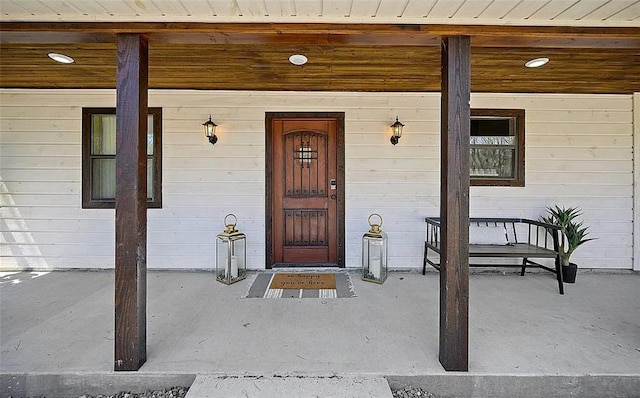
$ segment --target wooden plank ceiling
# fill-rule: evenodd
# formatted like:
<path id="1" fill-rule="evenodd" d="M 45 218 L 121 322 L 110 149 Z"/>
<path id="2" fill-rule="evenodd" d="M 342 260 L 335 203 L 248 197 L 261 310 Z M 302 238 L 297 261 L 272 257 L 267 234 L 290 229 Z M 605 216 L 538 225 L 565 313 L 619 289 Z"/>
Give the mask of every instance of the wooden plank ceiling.
<path id="1" fill-rule="evenodd" d="M 153 89 L 186 89 L 417 92 L 440 91 L 440 37 L 452 34 L 469 34 L 472 38 L 472 91 L 477 92 L 595 93 L 632 93 L 640 90 L 640 28 L 547 28 L 411 25 L 253 24 L 74 23 L 5 23 L 0 26 L 0 88 L 115 88 L 116 33 L 139 32 L 150 38 L 149 87 Z M 68 65 L 59 64 L 46 57 L 50 51 L 73 56 L 75 63 Z M 549 57 L 551 62 L 540 68 L 526 68 L 523 63 L 535 57 Z M 288 57 L 295 53 L 305 54 L 310 61 L 304 66 L 290 65 Z"/>
<path id="2" fill-rule="evenodd" d="M 640 19 L 640 2 L 635 0 L 377 0 L 57 0 L 0 0 L 0 21 L 48 21 L 141 22 L 146 21 L 183 22 L 214 22 L 341 23 L 459 24 L 553 26 L 637 26 Z"/>

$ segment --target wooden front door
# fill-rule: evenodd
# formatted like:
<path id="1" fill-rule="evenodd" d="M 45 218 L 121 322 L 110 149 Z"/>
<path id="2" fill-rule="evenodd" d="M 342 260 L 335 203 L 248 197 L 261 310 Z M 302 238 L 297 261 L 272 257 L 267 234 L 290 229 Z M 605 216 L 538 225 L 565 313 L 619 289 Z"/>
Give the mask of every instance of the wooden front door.
<path id="1" fill-rule="evenodd" d="M 267 269 L 276 266 L 344 266 L 344 172 L 343 161 L 344 113 L 268 113 L 266 117 L 267 143 L 266 169 L 267 173 Z"/>

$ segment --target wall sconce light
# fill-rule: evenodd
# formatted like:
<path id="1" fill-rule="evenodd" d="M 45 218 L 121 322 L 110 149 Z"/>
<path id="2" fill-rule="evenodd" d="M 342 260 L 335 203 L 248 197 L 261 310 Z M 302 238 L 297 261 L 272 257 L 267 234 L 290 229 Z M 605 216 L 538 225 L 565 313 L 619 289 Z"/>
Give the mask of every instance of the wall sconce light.
<path id="1" fill-rule="evenodd" d="M 394 145 L 396 145 L 399 141 L 402 135 L 402 131 L 404 126 L 405 125 L 398 121 L 398 116 L 396 116 L 396 119 L 394 123 L 390 126 L 392 130 L 392 135 L 390 139 L 390 142 Z"/>
<path id="2" fill-rule="evenodd" d="M 214 145 L 217 141 L 218 139 L 215 133 L 217 125 L 212 121 L 211 115 L 210 114 L 209 119 L 209 120 L 202 124 L 205 135 L 208 139 L 211 144 Z"/>

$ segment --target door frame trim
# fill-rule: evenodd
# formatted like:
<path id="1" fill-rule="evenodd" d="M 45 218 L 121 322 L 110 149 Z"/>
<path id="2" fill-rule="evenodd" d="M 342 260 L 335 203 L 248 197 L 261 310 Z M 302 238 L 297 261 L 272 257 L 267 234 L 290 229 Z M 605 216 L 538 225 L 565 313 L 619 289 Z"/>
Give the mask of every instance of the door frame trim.
<path id="1" fill-rule="evenodd" d="M 272 123 L 273 119 L 287 118 L 298 119 L 306 119 L 330 118 L 337 120 L 336 133 L 337 187 L 339 194 L 337 200 L 336 218 L 337 222 L 337 265 L 341 268 L 345 268 L 345 151 L 344 147 L 345 129 L 345 112 L 265 112 L 265 118 L 265 269 L 272 269 L 274 262 L 274 255 L 272 234 L 273 228 L 272 212 L 273 208 L 273 192 L 272 188 L 273 168 L 273 134 Z"/>

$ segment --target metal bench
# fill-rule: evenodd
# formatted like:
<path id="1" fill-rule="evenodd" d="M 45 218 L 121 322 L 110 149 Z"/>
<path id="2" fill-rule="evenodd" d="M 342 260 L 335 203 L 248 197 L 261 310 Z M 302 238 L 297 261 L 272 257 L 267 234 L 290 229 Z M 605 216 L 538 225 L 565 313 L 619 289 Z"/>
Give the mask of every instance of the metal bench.
<path id="1" fill-rule="evenodd" d="M 491 240 L 480 238 L 481 243 L 474 243 L 470 233 L 469 258 L 523 258 L 521 263 L 470 263 L 469 267 L 520 267 L 522 277 L 525 273 L 526 267 L 534 266 L 556 274 L 560 294 L 564 294 L 562 275 L 559 254 L 559 245 L 561 234 L 560 228 L 554 225 L 528 219 L 514 218 L 470 218 L 470 228 L 475 228 L 481 231 L 484 226 L 489 231 L 493 231 L 489 236 L 504 229 L 504 244 L 486 243 Z M 441 231 L 440 218 L 433 218 L 425 217 L 426 227 L 423 267 L 423 275 L 425 274 L 427 263 L 440 271 L 440 263 L 429 259 L 429 251 L 433 251 L 439 257 L 441 253 Z M 555 267 L 549 267 L 532 260 L 546 258 L 555 259 Z"/>

